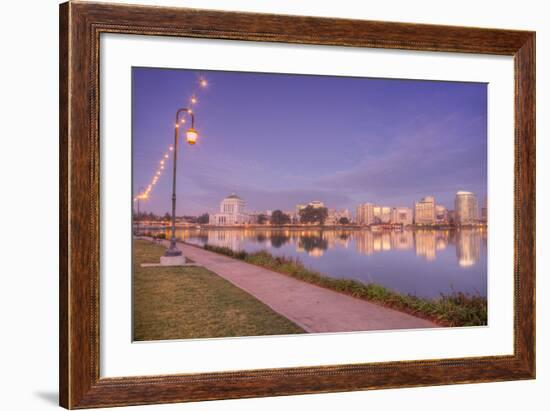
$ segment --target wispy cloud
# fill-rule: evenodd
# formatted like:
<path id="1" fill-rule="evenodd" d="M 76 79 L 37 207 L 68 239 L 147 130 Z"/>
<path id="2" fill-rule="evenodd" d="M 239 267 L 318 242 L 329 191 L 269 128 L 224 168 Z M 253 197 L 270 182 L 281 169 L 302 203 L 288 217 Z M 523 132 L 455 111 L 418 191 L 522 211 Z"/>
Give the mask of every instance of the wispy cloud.
<path id="1" fill-rule="evenodd" d="M 453 194 L 459 189 L 473 190 L 483 197 L 486 191 L 486 89 L 485 85 L 464 83 L 340 78 L 211 72 L 207 99 L 197 109 L 197 123 L 202 135 L 195 147 L 182 147 L 178 168 L 178 213 L 197 213 L 216 210 L 222 198 L 235 191 L 247 201 L 249 209 L 293 209 L 297 203 L 320 199 L 331 207 L 354 208 L 358 202 L 371 201 L 392 205 L 411 205 L 414 200 L 426 195 L 435 195 L 438 201 L 451 205 Z M 169 141 L 174 108 L 181 100 L 182 86 L 195 80 L 195 71 L 143 69 L 135 79 L 134 138 L 135 185 L 139 186 L 150 177 L 151 170 Z M 147 206 L 159 213 L 169 208 L 171 174 L 165 173 Z"/>

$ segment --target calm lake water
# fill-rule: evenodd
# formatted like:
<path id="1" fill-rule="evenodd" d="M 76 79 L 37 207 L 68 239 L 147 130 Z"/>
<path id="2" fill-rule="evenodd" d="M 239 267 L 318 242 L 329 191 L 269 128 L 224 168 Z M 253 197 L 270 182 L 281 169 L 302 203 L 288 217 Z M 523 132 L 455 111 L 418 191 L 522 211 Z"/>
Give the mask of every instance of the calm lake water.
<path id="1" fill-rule="evenodd" d="M 332 277 L 356 279 L 367 283 L 374 282 L 404 294 L 410 294 L 426 297 L 435 297 L 455 291 L 459 291 L 487 296 L 487 230 L 478 228 L 454 230 L 412 230 L 373 232 L 359 229 L 309 229 L 230 229 L 178 229 L 176 234 L 179 239 L 199 245 L 207 244 L 228 247 L 234 250 L 244 250 L 250 252 L 265 250 L 274 255 L 299 258 L 306 266 Z"/>

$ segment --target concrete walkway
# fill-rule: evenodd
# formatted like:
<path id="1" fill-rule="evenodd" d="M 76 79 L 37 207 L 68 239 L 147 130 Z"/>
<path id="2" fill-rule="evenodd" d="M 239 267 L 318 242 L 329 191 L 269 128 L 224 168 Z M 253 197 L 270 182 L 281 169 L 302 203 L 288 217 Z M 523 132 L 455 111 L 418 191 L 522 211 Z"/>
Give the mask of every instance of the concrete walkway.
<path id="1" fill-rule="evenodd" d="M 438 327 L 433 323 L 423 319 L 324 288 L 254 265 L 183 243 L 178 243 L 178 247 L 183 251 L 184 255 L 230 282 L 253 296 L 278 313 L 289 319 L 308 332 L 338 332 L 397 329 L 429 328 Z M 167 240 L 164 245 L 169 245 Z"/>

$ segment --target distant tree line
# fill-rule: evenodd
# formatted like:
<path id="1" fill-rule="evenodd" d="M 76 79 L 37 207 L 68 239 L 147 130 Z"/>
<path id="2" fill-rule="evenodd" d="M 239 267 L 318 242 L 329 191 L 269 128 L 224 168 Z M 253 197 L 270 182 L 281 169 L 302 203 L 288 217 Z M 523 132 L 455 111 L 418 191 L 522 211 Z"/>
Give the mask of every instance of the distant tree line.
<path id="1" fill-rule="evenodd" d="M 310 205 L 304 208 L 299 211 L 300 223 L 317 223 L 323 226 L 328 216 L 328 209 L 325 207 L 314 207 Z"/>
<path id="2" fill-rule="evenodd" d="M 142 212 L 138 213 L 134 212 L 133 215 L 134 220 L 138 220 L 140 221 L 144 220 L 151 221 L 163 221 L 166 216 L 166 215 L 170 216 L 169 213 L 166 213 L 164 217 L 159 216 L 152 212 Z"/>
<path id="3" fill-rule="evenodd" d="M 290 215 L 286 214 L 280 210 L 276 210 L 272 212 L 271 216 L 270 221 L 272 225 L 280 225 L 289 224 L 291 221 Z"/>
<path id="4" fill-rule="evenodd" d="M 134 211 L 133 216 L 134 221 L 171 221 L 171 214 L 168 212 L 161 216 L 156 214 L 152 212 L 142 212 L 138 213 Z M 204 214 L 198 217 L 185 215 L 183 216 L 176 216 L 176 219 L 180 220 L 183 219 L 190 223 L 199 223 L 203 224 L 208 223 L 209 219 L 209 214 Z M 206 222 L 200 222 L 204 220 Z"/>
<path id="5" fill-rule="evenodd" d="M 328 217 L 328 209 L 325 207 L 316 208 L 309 205 L 299 211 L 299 219 L 300 223 L 307 223 L 323 225 Z M 272 225 L 283 225 L 292 223 L 292 219 L 290 215 L 280 210 L 276 210 L 272 212 L 271 216 L 264 214 L 259 214 L 257 217 L 257 224 L 265 224 L 269 222 Z M 350 224 L 349 218 L 343 217 L 338 221 L 342 224 Z"/>
<path id="6" fill-rule="evenodd" d="M 328 217 L 328 209 L 325 207 L 314 207 L 310 205 L 300 210 L 298 217 L 300 223 L 309 224 L 315 224 L 324 225 Z M 257 224 L 269 224 L 278 226 L 293 223 L 291 216 L 281 210 L 277 209 L 268 216 L 267 214 L 259 214 L 256 219 Z M 152 212 L 141 212 L 138 214 L 134 211 L 133 215 L 134 221 L 171 221 L 171 215 L 168 211 L 162 216 L 156 214 Z M 182 219 L 190 223 L 203 224 L 208 224 L 210 220 L 208 213 L 204 213 L 198 216 L 177 216 L 178 221 Z M 350 224 L 350 220 L 346 217 L 342 217 L 338 221 L 341 225 Z"/>
<path id="7" fill-rule="evenodd" d="M 205 213 L 198 217 L 196 222 L 199 224 L 208 224 L 209 222 L 209 214 Z"/>

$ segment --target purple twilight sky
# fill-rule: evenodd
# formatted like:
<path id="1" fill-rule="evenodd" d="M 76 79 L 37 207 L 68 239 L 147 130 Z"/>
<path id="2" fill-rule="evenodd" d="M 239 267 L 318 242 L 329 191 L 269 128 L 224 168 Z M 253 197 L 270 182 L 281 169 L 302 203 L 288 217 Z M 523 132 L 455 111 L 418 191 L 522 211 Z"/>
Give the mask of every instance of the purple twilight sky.
<path id="1" fill-rule="evenodd" d="M 198 102 L 194 108 L 199 138 L 197 145 L 180 144 L 177 175 L 178 215 L 195 215 L 205 212 L 216 212 L 222 199 L 234 191 L 247 202 L 247 211 L 294 210 L 297 203 L 321 200 L 330 208 L 347 208 L 353 211 L 358 203 L 369 202 L 391 206 L 412 206 L 414 201 L 426 195 L 434 195 L 437 202 L 452 209 L 456 190 L 474 191 L 481 206 L 487 191 L 487 84 L 471 83 L 233 72 L 132 68 L 133 97 L 133 189 L 135 194 L 149 183 L 163 155 L 173 140 L 175 111 L 180 107 L 186 107 L 201 75 L 208 80 L 208 87 L 197 94 Z M 170 210 L 172 165 L 171 158 L 147 200 L 141 203 L 141 209 L 161 214 Z"/>

